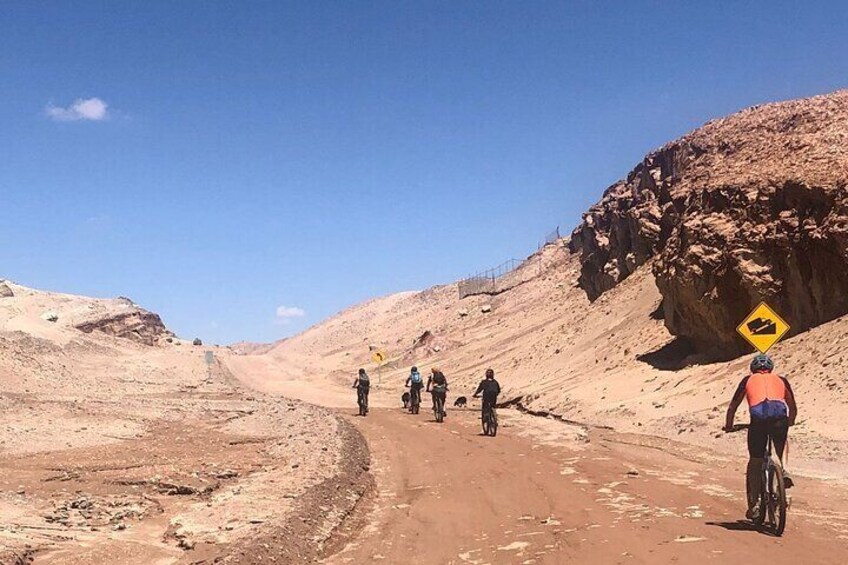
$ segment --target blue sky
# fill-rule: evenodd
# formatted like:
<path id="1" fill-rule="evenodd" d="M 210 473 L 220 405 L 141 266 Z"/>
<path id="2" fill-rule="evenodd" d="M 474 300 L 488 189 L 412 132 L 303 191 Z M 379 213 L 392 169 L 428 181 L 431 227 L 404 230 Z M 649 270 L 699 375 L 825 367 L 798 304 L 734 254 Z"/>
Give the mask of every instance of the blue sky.
<path id="1" fill-rule="evenodd" d="M 531 252 L 544 235 L 558 225 L 568 232 L 607 186 L 628 172 L 645 153 L 711 119 L 753 104 L 822 93 L 845 87 L 848 80 L 847 8 L 844 3 L 640 2 L 31 2 L 1 2 L 0 13 L 0 276 L 35 287 L 103 297 L 125 295 L 159 313 L 178 334 L 223 343 L 239 340 L 268 341 L 296 332 L 347 306 L 374 296 L 446 282 Z"/>

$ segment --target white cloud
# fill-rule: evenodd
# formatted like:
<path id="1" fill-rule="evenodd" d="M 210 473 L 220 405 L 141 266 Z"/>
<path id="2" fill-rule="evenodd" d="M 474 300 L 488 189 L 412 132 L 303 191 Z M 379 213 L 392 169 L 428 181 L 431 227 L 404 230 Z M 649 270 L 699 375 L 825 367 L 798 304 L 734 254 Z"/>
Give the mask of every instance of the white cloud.
<path id="1" fill-rule="evenodd" d="M 275 323 L 279 325 L 284 325 L 289 323 L 292 318 L 297 318 L 305 316 L 305 312 L 303 309 L 295 307 L 279 306 L 276 310 L 276 316 Z"/>
<path id="2" fill-rule="evenodd" d="M 47 116 L 56 121 L 100 121 L 105 120 L 108 116 L 108 107 L 107 103 L 97 97 L 85 99 L 77 99 L 67 107 L 56 106 L 51 103 L 46 106 L 45 111 Z"/>

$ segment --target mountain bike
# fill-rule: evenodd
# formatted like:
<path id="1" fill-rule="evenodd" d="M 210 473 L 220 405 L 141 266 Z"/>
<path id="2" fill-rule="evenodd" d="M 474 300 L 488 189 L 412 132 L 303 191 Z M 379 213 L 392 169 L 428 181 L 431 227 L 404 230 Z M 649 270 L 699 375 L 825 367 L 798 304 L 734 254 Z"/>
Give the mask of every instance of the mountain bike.
<path id="1" fill-rule="evenodd" d="M 772 448 L 773 442 L 770 435 L 764 453 L 761 471 L 761 484 L 759 512 L 752 521 L 758 527 L 766 526 L 767 530 L 775 536 L 782 536 L 786 523 L 788 504 L 785 490 L 786 486 L 782 464 L 778 459 L 772 457 Z M 740 424 L 727 431 L 734 432 L 748 428 L 749 424 Z"/>
<path id="2" fill-rule="evenodd" d="M 763 460 L 760 501 L 760 513 L 754 520 L 755 525 L 760 526 L 765 524 L 770 532 L 776 536 L 781 536 L 785 529 L 787 513 L 787 501 L 782 464 L 772 458 L 772 438 L 769 437 Z"/>
<path id="3" fill-rule="evenodd" d="M 445 413 L 444 410 L 444 398 L 443 396 L 446 392 L 446 388 L 444 393 L 438 394 L 434 388 L 433 394 L 435 422 L 439 423 L 443 423 Z"/>
<path id="4" fill-rule="evenodd" d="M 360 388 L 356 391 L 358 392 L 358 396 L 359 416 L 366 416 L 368 412 L 368 394 L 367 390 Z"/>
<path id="5" fill-rule="evenodd" d="M 412 414 L 417 414 L 419 413 L 421 397 L 420 399 L 420 387 L 412 387 L 411 389 L 409 411 Z"/>
<path id="6" fill-rule="evenodd" d="M 494 403 L 491 404 L 484 402 L 482 418 L 482 426 L 484 435 L 488 436 L 495 437 L 497 433 L 498 421 Z"/>

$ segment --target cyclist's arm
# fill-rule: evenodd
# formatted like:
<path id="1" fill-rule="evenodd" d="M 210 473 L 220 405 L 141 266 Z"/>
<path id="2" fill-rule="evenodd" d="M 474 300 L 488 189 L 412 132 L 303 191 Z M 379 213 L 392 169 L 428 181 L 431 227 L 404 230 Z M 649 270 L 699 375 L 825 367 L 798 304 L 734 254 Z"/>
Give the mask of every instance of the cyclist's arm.
<path id="1" fill-rule="evenodd" d="M 733 426 L 736 411 L 745 397 L 745 388 L 749 377 L 745 377 L 740 383 L 731 401 L 727 411 L 725 429 L 730 430 Z"/>
<path id="2" fill-rule="evenodd" d="M 795 400 L 794 393 L 789 382 L 786 378 L 782 377 L 781 378 L 783 381 L 786 388 L 786 396 L 785 400 L 788 408 L 788 421 L 790 426 L 794 425 L 796 420 L 797 414 L 797 406 Z"/>
<path id="3" fill-rule="evenodd" d="M 501 392 L 501 388 L 498 382 L 497 381 L 493 381 L 495 382 L 496 390 L 496 396 L 500 394 Z"/>
<path id="4" fill-rule="evenodd" d="M 352 389 L 353 388 L 358 388 L 359 383 L 359 379 L 357 378 L 354 382 Z"/>
<path id="5" fill-rule="evenodd" d="M 474 397 L 478 397 L 482 391 L 483 390 L 485 381 L 481 381 L 473 395 Z"/>

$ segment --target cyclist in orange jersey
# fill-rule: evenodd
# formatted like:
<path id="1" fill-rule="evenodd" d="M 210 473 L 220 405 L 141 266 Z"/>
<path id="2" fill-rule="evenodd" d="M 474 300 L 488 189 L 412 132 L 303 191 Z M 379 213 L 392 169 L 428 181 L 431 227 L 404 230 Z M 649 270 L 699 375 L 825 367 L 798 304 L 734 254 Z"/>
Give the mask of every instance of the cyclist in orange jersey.
<path id="1" fill-rule="evenodd" d="M 750 519 L 754 519 L 759 513 L 759 495 L 761 488 L 761 469 L 768 440 L 770 436 L 782 466 L 784 450 L 788 434 L 788 427 L 794 425 L 797 415 L 797 408 L 793 392 L 787 379 L 772 372 L 775 364 L 768 355 L 756 355 L 750 366 L 751 374 L 743 379 L 739 384 L 727 411 L 726 418 L 725 431 L 732 431 L 736 411 L 743 400 L 747 400 L 751 419 L 747 439 L 749 455 L 746 476 L 746 485 L 748 508 L 746 515 Z M 792 486 L 792 480 L 784 469 L 784 477 L 786 489 Z"/>

